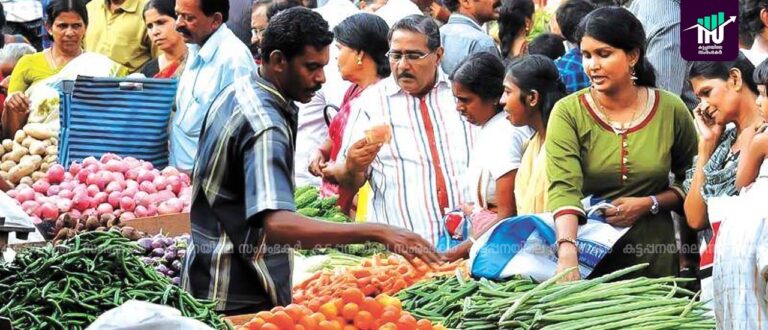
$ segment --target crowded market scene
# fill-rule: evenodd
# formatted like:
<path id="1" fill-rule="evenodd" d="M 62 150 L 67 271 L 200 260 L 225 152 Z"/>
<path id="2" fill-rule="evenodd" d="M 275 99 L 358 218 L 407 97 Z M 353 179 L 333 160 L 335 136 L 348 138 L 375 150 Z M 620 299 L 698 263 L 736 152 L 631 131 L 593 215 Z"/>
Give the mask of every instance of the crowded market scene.
<path id="1" fill-rule="evenodd" d="M 438 329 L 768 329 L 768 57 L 768 0 L 699 1 L 695 0 L 0 0 L 0 330 L 43 329 L 419 330 Z"/>

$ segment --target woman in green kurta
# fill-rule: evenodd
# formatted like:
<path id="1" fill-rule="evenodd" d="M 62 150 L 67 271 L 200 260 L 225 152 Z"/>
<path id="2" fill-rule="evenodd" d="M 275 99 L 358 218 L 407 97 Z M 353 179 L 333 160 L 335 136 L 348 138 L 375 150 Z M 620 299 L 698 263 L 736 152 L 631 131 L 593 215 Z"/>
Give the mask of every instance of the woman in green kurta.
<path id="1" fill-rule="evenodd" d="M 550 118 L 546 143 L 547 169 L 550 180 L 548 192 L 549 208 L 554 211 L 558 240 L 559 270 L 577 265 L 578 253 L 575 240 L 579 224 L 585 220 L 580 200 L 589 195 L 609 199 L 615 207 L 605 211 L 606 221 L 612 225 L 631 228 L 614 246 L 612 251 L 598 265 L 590 276 L 594 277 L 635 264 L 649 262 L 651 267 L 629 275 L 658 277 L 677 274 L 679 261 L 670 211 L 681 209 L 684 197 L 680 186 L 696 152 L 697 137 L 692 118 L 683 102 L 674 94 L 654 88 L 655 78 L 652 67 L 644 60 L 645 36 L 641 23 L 628 11 L 622 8 L 603 8 L 593 12 L 582 21 L 578 32 L 585 70 L 592 81 L 592 86 L 566 97 L 555 106 Z M 578 272 L 573 272 L 565 280 L 578 279 Z M 669 172 L 675 173 L 674 183 L 670 185 Z"/>

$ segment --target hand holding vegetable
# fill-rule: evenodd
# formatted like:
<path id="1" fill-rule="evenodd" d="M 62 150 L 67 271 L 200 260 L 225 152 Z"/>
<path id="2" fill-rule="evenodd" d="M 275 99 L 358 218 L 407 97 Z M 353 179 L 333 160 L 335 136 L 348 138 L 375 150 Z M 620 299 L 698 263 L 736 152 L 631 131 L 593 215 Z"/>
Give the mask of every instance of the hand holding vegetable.
<path id="1" fill-rule="evenodd" d="M 381 225 L 379 237 L 378 241 L 386 246 L 389 251 L 401 255 L 412 264 L 414 264 L 414 260 L 418 258 L 428 264 L 437 264 L 441 263 L 441 259 L 437 254 L 432 245 L 425 240 L 419 235 L 407 230 L 390 226 Z"/>
<path id="2" fill-rule="evenodd" d="M 346 162 L 347 170 L 353 173 L 365 172 L 377 155 L 381 148 L 382 144 L 369 144 L 365 137 L 352 145 L 347 153 L 347 160 Z"/>

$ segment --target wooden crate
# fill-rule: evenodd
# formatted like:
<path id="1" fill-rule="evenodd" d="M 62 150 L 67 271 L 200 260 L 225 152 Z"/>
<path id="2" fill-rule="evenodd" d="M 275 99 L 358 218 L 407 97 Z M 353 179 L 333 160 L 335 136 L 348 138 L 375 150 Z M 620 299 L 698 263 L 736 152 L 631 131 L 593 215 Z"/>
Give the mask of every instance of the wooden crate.
<path id="1" fill-rule="evenodd" d="M 138 218 L 130 220 L 125 220 L 121 222 L 123 224 L 144 232 L 151 235 L 154 235 L 162 232 L 164 235 L 171 236 L 177 236 L 185 234 L 191 234 L 191 230 L 190 213 L 179 213 L 177 214 L 163 215 L 151 217 Z"/>

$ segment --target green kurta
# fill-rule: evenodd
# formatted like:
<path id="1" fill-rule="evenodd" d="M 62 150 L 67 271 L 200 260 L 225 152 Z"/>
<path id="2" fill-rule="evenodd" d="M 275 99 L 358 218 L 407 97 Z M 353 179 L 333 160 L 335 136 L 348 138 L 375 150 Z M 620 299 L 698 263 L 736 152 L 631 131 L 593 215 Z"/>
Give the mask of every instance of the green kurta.
<path id="1" fill-rule="evenodd" d="M 546 165 L 550 183 L 548 190 L 549 209 L 554 210 L 555 216 L 563 214 L 576 214 L 583 218 L 581 199 L 589 195 L 613 200 L 622 197 L 644 197 L 658 194 L 671 187 L 683 197 L 681 185 L 697 151 L 697 135 L 691 114 L 678 96 L 662 90 L 650 89 L 647 107 L 638 114 L 636 124 L 626 132 L 619 134 L 612 129 L 592 100 L 587 88 L 563 99 L 555 105 L 549 121 L 545 146 L 547 157 Z M 671 216 L 669 212 L 662 212 L 654 216 L 649 214 L 638 220 L 596 268 L 591 276 L 597 276 L 638 263 L 648 262 L 652 265 L 643 273 L 632 273 L 633 277 L 643 275 L 657 277 L 678 274 L 678 259 Z M 674 173 L 674 183 L 670 185 L 669 172 Z"/>

